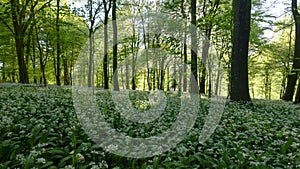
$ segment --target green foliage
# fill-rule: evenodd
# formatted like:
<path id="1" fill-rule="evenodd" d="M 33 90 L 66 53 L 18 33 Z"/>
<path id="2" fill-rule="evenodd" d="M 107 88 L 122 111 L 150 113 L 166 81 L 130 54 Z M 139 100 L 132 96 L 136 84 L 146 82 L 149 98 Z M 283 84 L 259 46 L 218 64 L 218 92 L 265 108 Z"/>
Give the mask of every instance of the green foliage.
<path id="1" fill-rule="evenodd" d="M 198 143 L 198 137 L 202 128 L 210 103 L 206 100 L 201 100 L 200 113 L 194 127 L 182 142 L 174 148 L 158 156 L 144 159 L 133 159 L 121 157 L 108 153 L 88 138 L 82 129 L 76 117 L 70 88 L 24 86 L 0 85 L 0 168 L 70 168 L 201 168 L 300 168 L 300 127 L 299 106 L 280 101 L 253 100 L 253 106 L 241 105 L 234 103 L 228 103 L 226 107 L 221 121 L 214 134 L 202 145 Z M 180 107 L 180 101 L 177 95 L 167 94 L 167 107 L 161 117 L 148 125 L 139 125 L 123 119 L 115 112 L 111 96 L 108 92 L 98 91 L 98 102 L 102 100 L 101 108 L 106 109 L 106 120 L 119 130 L 131 135 L 139 137 L 148 137 L 166 130 L 176 117 L 176 113 Z M 140 91 L 129 94 L 132 102 L 147 101 L 148 93 Z"/>

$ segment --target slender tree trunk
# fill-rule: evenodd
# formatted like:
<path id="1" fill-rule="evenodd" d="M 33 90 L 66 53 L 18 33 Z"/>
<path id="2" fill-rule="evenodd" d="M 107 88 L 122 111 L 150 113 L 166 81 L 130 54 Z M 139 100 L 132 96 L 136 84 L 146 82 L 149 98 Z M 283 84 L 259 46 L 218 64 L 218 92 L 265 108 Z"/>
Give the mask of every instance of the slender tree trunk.
<path id="1" fill-rule="evenodd" d="M 95 22 L 93 18 L 93 4 L 92 0 L 90 0 L 88 1 L 89 13 L 89 20 L 90 24 L 89 31 L 89 56 L 88 79 L 88 87 L 90 87 L 94 86 L 92 79 L 94 75 L 93 69 L 94 61 L 94 24 Z"/>
<path id="2" fill-rule="evenodd" d="M 155 69 L 152 69 L 152 73 L 153 77 L 152 82 L 153 83 L 152 86 L 153 86 L 153 90 L 157 89 L 156 88 L 156 73 Z"/>
<path id="3" fill-rule="evenodd" d="M 36 32 L 36 39 L 37 43 L 38 47 L 37 45 L 39 52 L 39 57 L 40 67 L 42 75 L 41 77 L 43 77 L 40 79 L 43 79 L 45 87 L 47 85 L 45 71 L 44 55 L 42 47 L 40 43 L 40 40 L 38 34 L 37 27 L 35 28 Z M 46 50 L 48 51 L 48 41 L 46 46 L 47 48 Z M 55 66 L 55 63 L 54 64 Z"/>
<path id="4" fill-rule="evenodd" d="M 184 0 L 182 0 L 181 3 L 181 10 L 182 16 L 184 20 L 185 28 L 184 26 L 184 31 L 183 48 L 183 58 L 184 62 L 183 69 L 183 73 L 182 71 L 183 77 L 182 75 L 183 79 L 182 89 L 185 93 L 187 90 L 187 22 L 187 18 L 184 7 Z"/>
<path id="5" fill-rule="evenodd" d="M 191 0 L 191 26 L 192 24 L 191 31 L 191 69 L 190 88 L 190 92 L 195 94 L 199 92 L 198 85 L 197 64 L 197 52 L 198 48 L 197 33 L 196 27 L 197 23 L 196 13 L 197 9 L 197 0 Z"/>
<path id="6" fill-rule="evenodd" d="M 266 68 L 265 73 L 265 99 L 269 99 L 269 77 L 270 79 L 269 75 L 268 68 Z"/>
<path id="7" fill-rule="evenodd" d="M 165 58 L 161 58 L 160 69 L 160 90 L 164 90 L 164 86 L 165 76 L 165 72 L 164 68 L 165 64 Z"/>
<path id="8" fill-rule="evenodd" d="M 59 19 L 60 9 L 60 0 L 57 0 L 56 22 L 56 32 L 57 42 L 56 46 L 57 45 L 56 66 L 56 83 L 59 87 L 61 85 L 60 76 L 60 56 L 61 52 L 60 45 L 60 25 L 59 21 L 60 17 Z"/>
<path id="9" fill-rule="evenodd" d="M 70 85 L 69 76 L 68 61 L 67 56 L 65 56 L 63 57 L 63 61 L 64 75 L 64 85 Z"/>
<path id="10" fill-rule="evenodd" d="M 104 89 L 108 89 L 109 87 L 109 83 L 108 66 L 108 25 L 109 13 L 111 6 L 111 0 L 108 0 L 109 2 L 106 0 L 103 0 L 104 8 L 104 52 L 103 69 L 104 85 Z"/>
<path id="11" fill-rule="evenodd" d="M 104 28 L 104 58 L 103 65 L 104 81 L 104 89 L 108 89 L 109 88 L 108 83 L 109 81 L 108 76 L 109 78 L 108 73 L 108 32 L 107 28 L 108 18 L 108 13 L 109 12 L 105 11 Z"/>
<path id="12" fill-rule="evenodd" d="M 202 49 L 202 55 L 201 66 L 201 70 L 200 87 L 199 85 L 200 89 L 200 93 L 205 94 L 205 89 L 206 91 L 205 87 L 207 71 L 206 68 L 206 64 L 209 52 L 210 44 L 210 35 L 211 29 L 209 28 L 207 28 L 204 39 Z"/>
<path id="13" fill-rule="evenodd" d="M 126 79 L 126 89 L 128 90 L 130 88 L 129 83 L 129 64 L 128 60 L 130 60 L 126 58 L 126 62 L 125 69 L 126 73 L 125 71 L 126 75 L 125 73 Z M 125 55 L 127 58 L 127 46 L 125 46 Z"/>
<path id="14" fill-rule="evenodd" d="M 33 74 L 34 78 L 34 83 L 37 84 L 36 71 L 36 58 L 35 49 L 35 45 L 34 36 L 32 35 L 30 36 L 33 36 L 32 41 L 32 65 L 34 76 Z"/>
<path id="15" fill-rule="evenodd" d="M 113 84 L 114 90 L 118 91 L 119 90 L 118 75 L 118 70 L 117 72 L 118 64 L 118 57 L 117 59 L 118 51 L 118 47 L 117 34 L 118 36 L 117 28 L 116 11 L 117 6 L 116 1 L 117 0 L 113 0 L 112 9 L 112 15 L 113 33 Z"/>
<path id="16" fill-rule="evenodd" d="M 134 44 L 136 39 L 135 30 L 135 26 L 133 23 L 132 27 L 133 35 L 131 43 L 131 47 L 132 59 L 132 78 L 131 76 L 132 80 L 131 79 L 132 86 L 132 90 L 136 90 L 135 77 L 136 62 L 135 62 L 136 60 L 134 52 L 134 48 L 135 46 Z"/>
<path id="17" fill-rule="evenodd" d="M 219 61 L 218 59 L 218 69 L 217 67 L 218 71 L 217 69 L 217 75 L 215 89 L 215 95 L 218 96 L 219 94 L 219 85 L 221 81 L 221 67 L 222 69 L 221 65 L 222 67 L 221 63 L 221 59 Z M 220 57 L 221 58 L 223 57 L 223 52 L 221 52 Z"/>
<path id="18" fill-rule="evenodd" d="M 146 76 L 148 88 L 150 91 L 151 89 L 150 75 L 149 62 L 149 55 L 148 51 L 149 45 L 149 36 L 147 41 L 146 37 L 148 36 L 146 36 L 145 25 L 145 21 L 143 15 L 141 15 L 142 23 L 143 38 L 143 42 L 146 53 L 146 58 L 147 74 L 147 78 Z"/>
<path id="19" fill-rule="evenodd" d="M 209 75 L 208 80 L 208 97 L 211 98 L 212 94 L 212 82 L 213 84 L 212 80 L 213 81 L 212 77 L 213 77 L 212 69 L 212 65 L 211 61 L 212 63 L 212 58 L 209 58 L 207 59 L 208 63 L 207 61 L 208 65 L 208 77 Z"/>
<path id="20" fill-rule="evenodd" d="M 89 30 L 89 60 L 88 77 L 88 87 L 90 87 L 94 86 L 93 81 L 92 83 L 93 79 L 92 81 L 94 74 L 93 70 L 94 62 L 94 31 L 92 25 Z"/>
<path id="21" fill-rule="evenodd" d="M 247 102 L 251 101 L 249 92 L 248 69 L 248 53 L 249 43 L 251 11 L 251 0 L 233 0 L 234 18 L 233 46 L 232 51 L 231 74 L 231 101 L 243 101 Z"/>
<path id="22" fill-rule="evenodd" d="M 123 89 L 125 89 L 125 85 L 124 74 L 124 68 L 122 67 L 120 67 L 121 79 L 121 85 Z"/>

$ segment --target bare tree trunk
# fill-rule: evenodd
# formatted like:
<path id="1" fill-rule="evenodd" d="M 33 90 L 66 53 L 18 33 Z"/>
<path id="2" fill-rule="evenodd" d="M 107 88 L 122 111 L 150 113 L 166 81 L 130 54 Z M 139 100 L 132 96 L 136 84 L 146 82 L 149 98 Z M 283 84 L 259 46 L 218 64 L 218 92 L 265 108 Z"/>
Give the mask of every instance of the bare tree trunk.
<path id="1" fill-rule="evenodd" d="M 43 81 L 45 86 L 47 85 L 45 71 L 44 55 L 42 47 L 40 43 L 40 40 L 38 34 L 37 27 L 35 28 L 36 32 L 36 39 L 38 47 L 39 53 L 40 68 L 41 70 L 42 75 L 41 78 L 42 76 L 41 81 L 43 78 Z M 46 46 L 47 48 L 46 50 L 48 51 L 48 41 Z M 55 66 L 55 63 L 54 64 Z"/>
<path id="2" fill-rule="evenodd" d="M 37 84 L 36 71 L 36 61 L 35 46 L 34 38 L 33 36 L 32 42 L 32 59 L 31 57 L 32 62 L 32 66 L 34 75 L 33 74 L 34 78 L 34 83 Z M 30 35 L 32 36 L 34 35 Z M 32 28 L 33 30 L 33 27 Z"/>
<path id="3" fill-rule="evenodd" d="M 61 52 L 60 47 L 60 25 L 59 21 L 60 17 L 59 19 L 60 9 L 60 0 L 57 0 L 56 22 L 56 29 L 57 45 L 57 53 L 55 54 L 57 54 L 56 58 L 57 56 L 56 63 L 56 84 L 60 86 L 61 85 L 60 76 L 60 56 Z"/>
<path id="4" fill-rule="evenodd" d="M 191 25 L 192 23 L 191 32 L 191 69 L 190 88 L 190 92 L 196 94 L 199 92 L 198 85 L 197 64 L 197 52 L 198 48 L 197 33 L 196 27 L 197 23 L 196 13 L 197 7 L 196 8 L 197 2 L 196 0 L 191 0 Z"/>
<path id="5" fill-rule="evenodd" d="M 209 52 L 210 44 L 209 40 L 210 36 L 211 29 L 206 30 L 207 34 L 206 32 L 205 35 L 202 48 L 202 55 L 201 66 L 201 70 L 200 87 L 199 85 L 200 89 L 200 93 L 205 94 L 205 89 L 206 91 L 205 87 L 207 72 L 206 68 L 206 64 Z"/>
<path id="6" fill-rule="evenodd" d="M 132 75 L 131 79 L 132 86 L 132 90 L 136 90 L 135 78 L 136 66 L 136 60 L 134 52 L 134 48 L 135 46 L 134 44 L 136 39 L 135 30 L 135 26 L 133 23 L 132 27 L 133 35 L 131 43 L 131 47 L 132 59 L 132 73 L 131 71 Z"/>
<path id="7" fill-rule="evenodd" d="M 128 59 L 125 59 L 126 61 L 125 69 L 126 73 L 125 71 L 126 75 L 125 73 L 126 79 L 126 89 L 128 90 L 130 88 L 129 83 L 129 64 Z M 127 58 L 127 46 L 125 46 L 125 55 Z"/>
<path id="8" fill-rule="evenodd" d="M 104 54 L 103 67 L 104 85 L 104 89 L 108 89 L 109 87 L 109 83 L 108 66 L 108 27 L 108 17 L 111 6 L 111 1 L 109 0 L 109 4 L 107 1 L 108 0 L 103 0 L 104 8 Z"/>
<path id="9" fill-rule="evenodd" d="M 248 69 L 248 52 L 249 44 L 250 26 L 250 22 L 251 16 L 250 18 L 251 8 L 251 0 L 233 0 L 234 17 L 234 21 L 233 44 L 232 52 L 231 73 L 231 101 L 240 101 L 247 102 L 251 101 L 249 92 Z"/>
<path id="10" fill-rule="evenodd" d="M 293 99 L 295 87 L 298 77 L 300 66 L 300 15 L 298 11 L 297 4 L 297 0 L 292 0 L 292 11 L 295 22 L 295 41 L 294 54 L 292 70 L 287 79 L 287 85 L 285 95 L 283 96 L 283 100 L 290 101 L 294 100 Z M 298 85 L 298 89 L 296 95 L 295 103 L 300 103 L 300 85 Z"/>
<path id="11" fill-rule="evenodd" d="M 117 29 L 116 10 L 117 7 L 116 0 L 113 0 L 112 9 L 112 14 L 113 30 L 113 84 L 114 90 L 118 91 L 119 90 L 118 75 L 118 70 L 117 72 L 118 64 L 118 57 L 117 59 L 118 51 L 118 43 L 117 38 L 118 34 Z"/>
<path id="12" fill-rule="evenodd" d="M 184 0 L 182 0 L 181 3 L 181 10 L 182 16 L 184 20 L 185 28 L 184 26 L 184 31 L 183 48 L 183 58 L 184 62 L 183 69 L 183 91 L 186 92 L 187 90 L 187 22 L 187 18 L 184 8 Z"/>
<path id="13" fill-rule="evenodd" d="M 68 60 L 66 55 L 64 56 L 63 57 L 63 61 L 64 75 L 64 85 L 70 85 L 69 77 Z"/>

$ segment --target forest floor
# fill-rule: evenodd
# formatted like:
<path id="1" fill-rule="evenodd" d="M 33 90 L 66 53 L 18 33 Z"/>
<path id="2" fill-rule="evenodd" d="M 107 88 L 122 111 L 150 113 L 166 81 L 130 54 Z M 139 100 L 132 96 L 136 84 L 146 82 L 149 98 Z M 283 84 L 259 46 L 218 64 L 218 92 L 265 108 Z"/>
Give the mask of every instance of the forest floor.
<path id="1" fill-rule="evenodd" d="M 153 157 L 143 158 L 127 158 L 109 152 L 89 138 L 78 119 L 78 115 L 74 106 L 71 87 L 38 87 L 30 85 L 0 85 L 0 168 L 54 168 L 122 168 L 200 168 L 300 168 L 300 106 L 281 101 L 253 100 L 253 105 L 241 105 L 237 103 L 228 102 L 225 108 L 220 121 L 214 133 L 201 145 L 198 140 L 210 106 L 209 100 L 201 98 L 199 112 L 205 112 L 197 116 L 194 126 L 180 143 L 171 149 Z M 115 112 L 114 105 L 111 95 L 96 91 L 97 101 L 108 124 L 131 137 L 145 138 L 154 136 L 167 130 L 177 118 L 180 108 L 180 100 L 177 95 L 167 94 L 166 108 L 159 118 L 148 124 L 139 124 L 120 118 L 120 114 Z M 148 110 L 150 106 L 147 100 L 149 93 L 140 91 L 130 93 L 130 98 L 134 107 L 143 111 Z"/>

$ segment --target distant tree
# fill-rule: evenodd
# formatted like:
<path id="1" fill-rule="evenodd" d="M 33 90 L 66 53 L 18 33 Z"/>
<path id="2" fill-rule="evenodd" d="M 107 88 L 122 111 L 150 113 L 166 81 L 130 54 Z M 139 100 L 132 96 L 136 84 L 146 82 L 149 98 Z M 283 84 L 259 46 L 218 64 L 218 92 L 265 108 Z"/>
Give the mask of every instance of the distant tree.
<path id="1" fill-rule="evenodd" d="M 251 12 L 251 0 L 233 0 L 234 19 L 233 42 L 232 54 L 231 69 L 231 88 L 230 93 L 231 91 L 230 97 L 232 101 L 247 101 L 245 102 L 251 101 L 249 93 L 248 68 L 248 55 L 249 43 Z"/>

